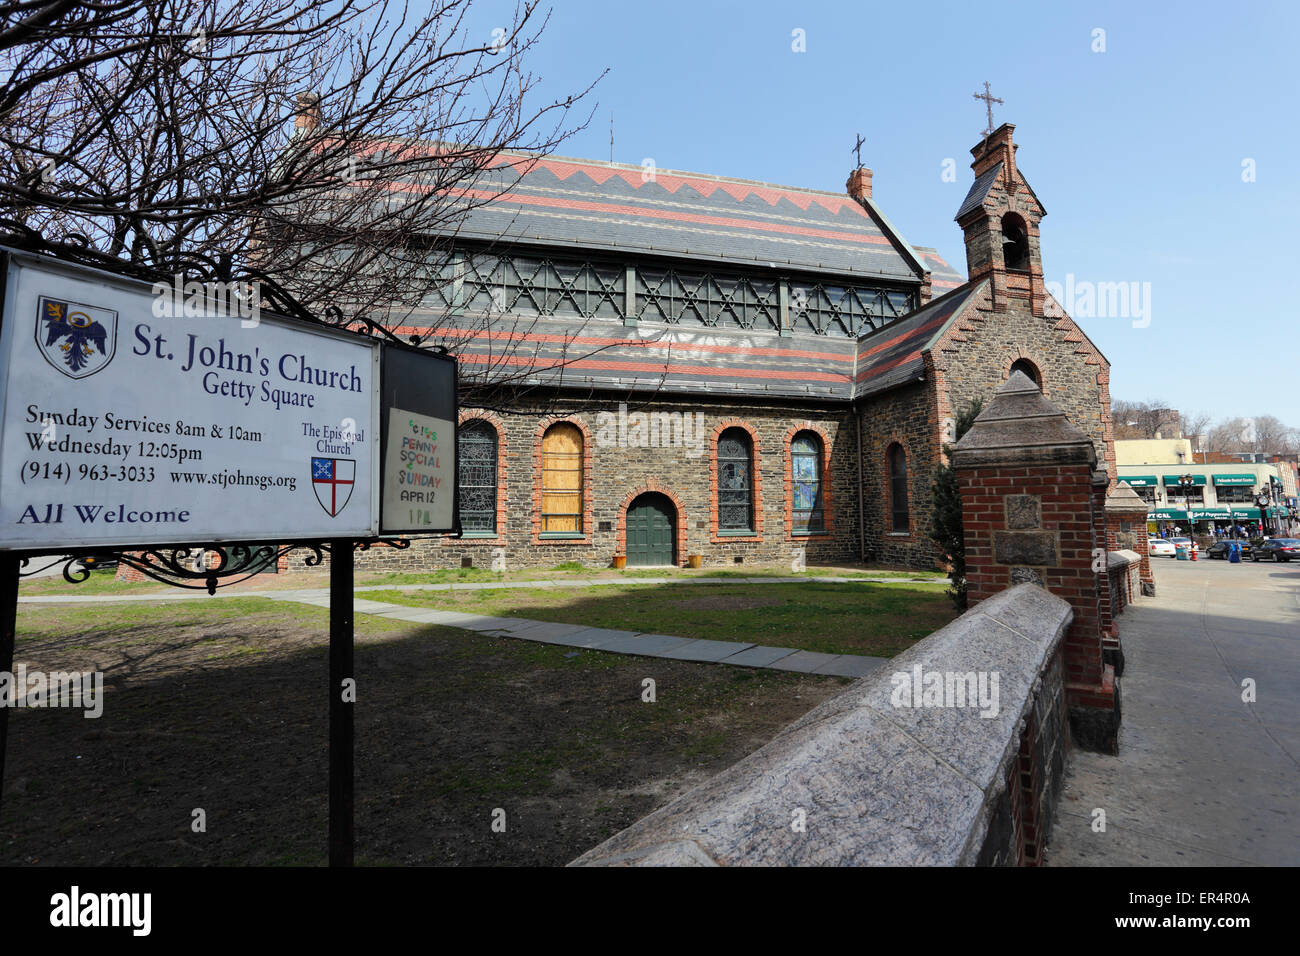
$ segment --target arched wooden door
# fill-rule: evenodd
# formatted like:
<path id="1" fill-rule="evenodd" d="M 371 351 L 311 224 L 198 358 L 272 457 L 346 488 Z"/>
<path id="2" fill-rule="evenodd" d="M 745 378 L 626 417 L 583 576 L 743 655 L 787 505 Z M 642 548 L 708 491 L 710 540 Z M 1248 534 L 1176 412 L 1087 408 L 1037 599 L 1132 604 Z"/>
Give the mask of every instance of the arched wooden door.
<path id="1" fill-rule="evenodd" d="M 676 520 L 675 507 L 666 496 L 656 493 L 647 493 L 637 497 L 628 507 L 626 518 L 626 543 L 627 565 L 633 567 L 669 566 L 676 564 L 676 551 L 675 530 Z"/>

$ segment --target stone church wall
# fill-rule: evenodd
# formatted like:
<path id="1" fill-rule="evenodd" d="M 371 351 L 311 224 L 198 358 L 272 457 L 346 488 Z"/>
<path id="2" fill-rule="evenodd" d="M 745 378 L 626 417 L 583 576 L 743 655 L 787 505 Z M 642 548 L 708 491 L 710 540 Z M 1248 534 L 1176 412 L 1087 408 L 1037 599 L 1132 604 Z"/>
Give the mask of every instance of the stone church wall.
<path id="1" fill-rule="evenodd" d="M 791 564 L 800 552 L 812 564 L 855 561 L 858 554 L 855 418 L 849 408 L 776 409 L 738 403 L 704 402 L 694 399 L 627 407 L 625 414 L 656 413 L 690 417 L 688 429 L 670 432 L 668 447 L 638 447 L 633 428 L 621 440 L 618 433 L 619 400 L 567 404 L 560 400 L 531 410 L 535 414 L 462 411 L 462 421 L 484 416 L 504 439 L 498 447 L 498 475 L 506 492 L 498 497 L 498 535 L 488 538 L 416 539 L 408 551 L 380 548 L 357 554 L 357 569 L 419 571 L 458 567 L 468 558 L 474 567 L 548 567 L 571 561 L 598 568 L 608 567 L 625 546 L 626 508 L 639 493 L 653 490 L 669 497 L 677 511 L 677 561 L 684 566 L 689 555 L 700 554 L 705 567 L 732 568 L 742 564 Z M 585 433 L 585 536 L 579 541 L 539 538 L 541 440 L 545 428 L 554 421 L 572 421 Z M 755 534 L 728 538 L 715 533 L 716 441 L 724 427 L 743 426 L 754 437 L 760 522 Z M 824 484 L 827 533 L 804 537 L 790 534 L 789 443 L 794 434 L 805 427 L 821 435 L 827 452 Z"/>
<path id="2" fill-rule="evenodd" d="M 864 509 L 867 557 L 871 561 L 926 570 L 934 568 L 938 557 L 937 549 L 928 536 L 932 527 L 931 497 L 937 459 L 939 426 L 935 391 L 932 382 L 926 381 L 898 388 L 866 400 L 862 406 Z M 906 454 L 909 491 L 909 528 L 907 532 L 893 531 L 891 518 L 889 448 L 896 443 L 902 446 Z"/>
<path id="3" fill-rule="evenodd" d="M 980 397 L 987 403 L 996 388 L 1007 380 L 1012 363 L 1025 358 L 1039 370 L 1044 394 L 1065 413 L 1069 420 L 1093 440 L 1099 463 L 1105 463 L 1112 478 L 1116 475 L 1110 414 L 1109 367 L 1104 358 L 1076 331 L 1072 321 L 1062 316 L 1034 316 L 1026 301 L 1012 297 L 1005 312 L 977 311 L 973 321 L 954 323 L 934 349 L 949 407 L 947 414 L 955 415 L 972 400 Z M 1086 364 L 1093 357 L 1098 364 Z"/>

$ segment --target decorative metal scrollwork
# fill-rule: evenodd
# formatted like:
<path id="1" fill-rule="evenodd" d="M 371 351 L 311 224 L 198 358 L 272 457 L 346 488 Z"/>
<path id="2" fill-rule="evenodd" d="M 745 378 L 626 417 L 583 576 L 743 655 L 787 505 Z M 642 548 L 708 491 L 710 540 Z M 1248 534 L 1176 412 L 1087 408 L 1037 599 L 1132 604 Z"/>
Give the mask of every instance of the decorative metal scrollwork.
<path id="1" fill-rule="evenodd" d="M 319 541 L 284 544 L 215 544 L 177 548 L 155 548 L 127 551 L 96 551 L 62 555 L 36 568 L 28 569 L 29 564 L 40 560 L 42 556 L 24 556 L 20 563 L 19 577 L 32 577 L 62 563 L 62 576 L 67 583 L 78 584 L 88 580 L 93 567 L 83 560 L 92 554 L 96 557 L 113 559 L 163 584 L 188 589 L 205 589 L 212 595 L 219 588 L 239 583 L 259 573 L 277 568 L 279 559 L 300 548 L 310 552 L 303 561 L 307 567 L 319 566 L 330 549 L 329 543 Z M 412 546 L 409 538 L 355 541 L 353 547 L 357 550 L 367 550 L 376 543 L 403 550 Z"/>

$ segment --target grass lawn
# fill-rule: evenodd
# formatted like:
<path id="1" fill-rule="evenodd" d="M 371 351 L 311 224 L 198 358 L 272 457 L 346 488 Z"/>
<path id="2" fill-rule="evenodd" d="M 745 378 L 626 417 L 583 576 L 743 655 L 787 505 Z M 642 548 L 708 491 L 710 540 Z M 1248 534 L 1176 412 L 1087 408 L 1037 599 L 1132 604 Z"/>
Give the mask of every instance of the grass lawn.
<path id="1" fill-rule="evenodd" d="M 849 683 L 842 679 L 580 651 L 360 615 L 356 616 L 357 861 L 362 864 L 561 865 L 765 743 L 778 730 Z M 19 606 L 15 663 L 36 670 L 100 670 L 106 683 L 103 716 L 92 720 L 73 710 L 13 709 L 9 715 L 9 746 L 0 819 L 0 865 L 320 865 L 326 861 L 327 611 L 249 596 L 162 604 Z M 493 810 L 506 811 L 506 833 L 491 832 Z M 656 681 L 656 702 L 641 700 L 646 677 Z M 191 830 L 195 808 L 206 813 L 206 833 Z"/>
<path id="2" fill-rule="evenodd" d="M 364 596 L 371 600 L 506 617 L 516 617 L 708 639 L 738 641 L 823 652 L 892 657 L 957 617 L 942 584 L 841 584 L 812 582 L 755 584 L 678 584 L 668 585 L 611 583 L 583 590 L 501 589 L 474 591 L 371 591 Z"/>
<path id="3" fill-rule="evenodd" d="M 676 579 L 731 577 L 739 578 L 831 576 L 857 578 L 885 578 L 946 580 L 940 572 L 830 567 L 812 567 L 797 575 L 784 566 L 758 566 L 742 569 L 687 569 L 665 568 L 615 570 L 606 568 L 590 568 L 572 562 L 552 568 L 497 572 L 484 568 L 454 568 L 417 572 L 380 572 L 358 569 L 354 578 L 357 587 L 392 585 L 473 583 L 552 580 L 589 580 L 602 583 L 666 577 Z M 61 575 L 24 579 L 21 585 L 21 596 L 128 595 L 176 591 L 156 581 L 128 583 L 115 581 L 115 568 L 92 572 L 86 581 L 73 585 L 64 580 Z M 296 571 L 282 574 L 258 574 L 232 587 L 239 592 L 301 588 L 322 588 L 328 586 L 328 576 L 322 571 Z M 49 562 L 44 558 L 34 560 L 33 567 L 38 568 Z"/>

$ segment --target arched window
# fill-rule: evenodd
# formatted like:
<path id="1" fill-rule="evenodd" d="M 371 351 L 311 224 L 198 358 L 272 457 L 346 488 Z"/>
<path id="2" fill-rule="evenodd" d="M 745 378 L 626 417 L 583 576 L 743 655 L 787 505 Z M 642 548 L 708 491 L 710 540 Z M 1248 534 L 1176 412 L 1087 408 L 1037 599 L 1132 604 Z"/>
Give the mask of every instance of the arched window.
<path id="1" fill-rule="evenodd" d="M 890 448 L 888 454 L 889 475 L 890 527 L 893 533 L 908 533 L 910 529 L 906 454 L 901 445 L 895 443 Z"/>
<path id="2" fill-rule="evenodd" d="M 1013 362 L 1009 370 L 1009 375 L 1019 371 L 1023 373 L 1033 381 L 1041 391 L 1042 385 L 1041 374 L 1035 364 L 1027 359 L 1021 358 Z"/>
<path id="3" fill-rule="evenodd" d="M 753 453 L 750 436 L 743 428 L 734 427 L 726 429 L 719 437 L 717 451 L 718 473 L 718 532 L 754 532 L 753 473 Z"/>
<path id="4" fill-rule="evenodd" d="M 498 437 L 495 429 L 486 421 L 477 419 L 466 422 L 460 429 L 458 436 L 458 453 L 459 507 L 462 527 L 464 534 L 493 534 L 497 532 L 498 456 Z"/>
<path id="5" fill-rule="evenodd" d="M 543 437 L 542 456 L 541 534 L 579 535 L 583 533 L 583 437 L 581 431 L 572 423 L 560 422 L 547 429 Z"/>
<path id="6" fill-rule="evenodd" d="M 814 432 L 804 431 L 795 435 L 791 445 L 791 476 L 793 501 L 792 514 L 794 534 L 822 533 L 825 529 L 824 518 L 822 459 L 822 441 Z"/>
<path id="7" fill-rule="evenodd" d="M 1030 253 L 1028 232 L 1023 219 L 1015 213 L 1007 213 L 1002 217 L 1001 224 L 1003 240 L 1004 265 L 1008 270 L 1028 271 L 1030 267 Z"/>

